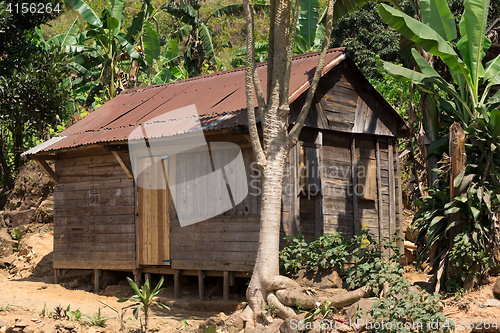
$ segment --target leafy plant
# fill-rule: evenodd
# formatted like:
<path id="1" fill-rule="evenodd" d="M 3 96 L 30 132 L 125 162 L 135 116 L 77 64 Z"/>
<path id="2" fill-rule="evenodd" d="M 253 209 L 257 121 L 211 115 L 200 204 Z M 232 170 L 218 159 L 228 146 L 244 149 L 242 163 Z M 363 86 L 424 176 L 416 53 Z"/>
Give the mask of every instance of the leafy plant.
<path id="1" fill-rule="evenodd" d="M 7 304 L 4 306 L 0 306 L 0 312 L 5 311 L 6 311 L 10 312 L 11 310 L 10 306 L 11 305 Z"/>
<path id="2" fill-rule="evenodd" d="M 15 240 L 17 241 L 16 250 L 17 251 L 19 251 L 22 246 L 21 240 L 25 233 L 25 232 L 18 228 L 14 228 L 11 233 L 11 237 Z"/>
<path id="3" fill-rule="evenodd" d="M 349 254 L 348 250 L 351 245 L 349 241 L 343 237 L 340 233 L 327 234 L 320 237 L 316 240 L 308 244 L 300 231 L 297 235 L 285 237 L 286 243 L 285 247 L 280 253 L 280 262 L 282 273 L 295 273 L 301 269 L 312 270 L 318 267 L 324 269 L 330 268 L 342 272 L 344 263 L 348 262 L 346 258 Z"/>
<path id="4" fill-rule="evenodd" d="M 127 277 L 128 282 L 136 294 L 129 298 L 123 298 L 117 301 L 120 302 L 125 302 L 129 300 L 136 303 L 130 306 L 136 306 L 133 312 L 135 318 L 138 319 L 140 311 L 143 310 L 144 314 L 144 326 L 141 325 L 141 329 L 144 333 L 148 331 L 148 319 L 149 313 L 151 306 L 156 305 L 158 308 L 170 310 L 170 308 L 160 302 L 154 300 L 154 298 L 160 294 L 164 290 L 161 287 L 164 281 L 163 276 L 160 280 L 154 289 L 151 291 L 148 278 L 142 287 L 140 289 L 137 285 L 133 280 Z"/>
<path id="5" fill-rule="evenodd" d="M 402 278 L 404 270 L 396 261 L 401 255 L 398 248 L 393 242 L 383 241 L 381 245 L 372 236 L 365 228 L 360 234 L 355 236 L 352 247 L 352 259 L 355 264 L 346 270 L 346 274 L 345 283 L 349 289 L 355 289 L 364 286 L 371 286 L 374 293 L 379 294 L 382 290 L 384 284 L 388 284 L 395 290 L 403 290 L 409 286 L 408 281 Z M 387 257 L 389 250 L 393 253 L 390 257 Z"/>
<path id="6" fill-rule="evenodd" d="M 407 292 L 397 293 L 391 288 L 390 293 L 376 303 L 369 311 L 371 318 L 367 329 L 377 328 L 377 332 L 395 333 L 398 332 L 416 333 L 427 332 L 447 332 L 454 331 L 455 327 L 453 323 L 440 311 L 444 305 L 439 294 L 431 295 L 424 291 L 420 292 L 405 290 Z"/>
<path id="7" fill-rule="evenodd" d="M 99 308 L 97 313 L 95 314 L 86 315 L 84 316 L 88 319 L 84 320 L 84 324 L 90 326 L 105 327 L 107 322 L 108 318 L 102 315 L 101 316 L 100 308 Z"/>

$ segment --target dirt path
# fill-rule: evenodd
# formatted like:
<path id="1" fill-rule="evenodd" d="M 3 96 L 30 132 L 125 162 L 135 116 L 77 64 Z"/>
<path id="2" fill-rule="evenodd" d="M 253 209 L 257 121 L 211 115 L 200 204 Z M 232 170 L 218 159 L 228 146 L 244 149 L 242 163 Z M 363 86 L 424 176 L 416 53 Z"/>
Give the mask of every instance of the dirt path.
<path id="1" fill-rule="evenodd" d="M 124 303 L 117 303 L 118 297 L 103 296 L 81 290 L 73 290 L 54 284 L 52 277 L 31 277 L 20 279 L 14 278 L 9 280 L 7 272 L 0 270 L 0 283 L 1 287 L 0 300 L 0 308 L 10 307 L 10 311 L 0 311 L 0 318 L 8 322 L 12 322 L 17 319 L 26 319 L 31 321 L 33 330 L 38 327 L 46 332 L 51 332 L 57 320 L 41 317 L 40 313 L 46 304 L 47 312 L 53 310 L 57 305 L 65 308 L 70 304 L 72 312 L 78 308 L 83 315 L 95 314 L 100 307 L 102 315 L 111 318 L 107 322 L 107 330 L 111 332 L 119 331 L 119 322 L 115 312 L 98 302 L 102 301 L 116 308 L 122 307 Z M 170 311 L 153 309 L 149 326 L 163 332 L 196 331 L 199 325 L 208 318 L 218 314 L 215 308 L 211 311 L 197 311 L 192 309 L 193 305 L 198 303 L 194 300 L 185 299 L 177 302 L 171 301 L 165 302 L 172 307 Z M 125 329 L 131 331 L 139 330 L 139 322 L 134 318 L 130 309 L 125 316 Z M 81 326 L 78 331 L 86 332 L 88 328 Z M 38 324 L 35 321 L 42 320 Z"/>

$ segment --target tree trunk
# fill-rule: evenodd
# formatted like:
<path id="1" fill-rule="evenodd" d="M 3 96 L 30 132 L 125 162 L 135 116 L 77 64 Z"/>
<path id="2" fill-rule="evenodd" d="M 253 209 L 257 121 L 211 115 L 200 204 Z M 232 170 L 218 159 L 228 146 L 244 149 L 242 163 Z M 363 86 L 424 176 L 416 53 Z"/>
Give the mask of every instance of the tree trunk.
<path id="1" fill-rule="evenodd" d="M 325 38 L 314 75 L 303 106 L 292 128 L 289 131 L 289 82 L 297 19 L 300 9 L 300 0 L 296 0 L 292 19 L 292 8 L 290 0 L 272 0 L 270 4 L 271 25 L 269 35 L 269 50 L 267 86 L 267 102 L 260 83 L 255 62 L 255 52 L 253 7 L 250 0 L 244 0 L 244 7 L 247 25 L 245 82 L 249 133 L 255 160 L 262 173 L 262 181 L 259 246 L 253 273 L 247 292 L 249 306 L 241 316 L 250 328 L 257 322 L 262 322 L 266 316 L 265 301 L 267 300 L 277 306 L 284 313 L 292 313 L 284 306 L 280 306 L 274 291 L 289 288 L 295 288 L 299 285 L 292 280 L 279 275 L 279 244 L 281 212 L 282 182 L 285 164 L 289 150 L 298 142 L 298 138 L 310 108 L 314 94 L 323 70 L 330 38 L 329 33 Z M 332 31 L 333 10 L 334 0 L 329 0 L 326 18 L 327 23 L 326 31 Z M 256 113 L 259 115 L 262 135 L 258 132 Z M 255 96 L 259 105 L 255 107 Z"/>
<path id="2" fill-rule="evenodd" d="M 0 167 L 3 171 L 4 181 L 5 186 L 9 189 L 12 189 L 13 187 L 12 181 L 10 173 L 10 169 L 8 167 L 6 159 L 4 153 L 4 145 L 2 136 L 0 134 Z"/>
<path id="3" fill-rule="evenodd" d="M 465 142 L 465 134 L 459 123 L 454 122 L 450 128 L 449 147 L 449 154 L 451 161 L 450 188 L 450 201 L 452 201 L 455 196 L 459 195 L 457 189 L 454 185 L 455 178 L 462 172 L 466 165 Z M 454 245 L 454 239 L 461 230 L 461 225 L 451 228 L 449 232 L 448 238 L 449 246 L 450 251 Z M 450 215 L 451 221 L 464 219 L 463 212 L 458 212 Z M 454 271 L 449 261 L 447 267 L 447 278 L 451 279 L 457 274 L 453 274 Z"/>
<path id="4" fill-rule="evenodd" d="M 12 134 L 14 139 L 14 170 L 17 171 L 21 166 L 21 155 L 23 151 L 24 147 L 23 146 L 23 130 L 22 126 L 16 125 Z"/>
<path id="5" fill-rule="evenodd" d="M 273 278 L 279 275 L 279 243 L 281 215 L 282 180 L 287 154 L 282 147 L 274 147 L 276 152 L 275 158 L 270 161 L 263 170 L 262 175 L 261 212 L 259 242 L 259 246 L 254 269 L 247 293 L 247 298 L 253 310 L 255 315 L 260 316 L 265 307 L 263 302 L 267 299 L 267 289 L 272 284 Z"/>

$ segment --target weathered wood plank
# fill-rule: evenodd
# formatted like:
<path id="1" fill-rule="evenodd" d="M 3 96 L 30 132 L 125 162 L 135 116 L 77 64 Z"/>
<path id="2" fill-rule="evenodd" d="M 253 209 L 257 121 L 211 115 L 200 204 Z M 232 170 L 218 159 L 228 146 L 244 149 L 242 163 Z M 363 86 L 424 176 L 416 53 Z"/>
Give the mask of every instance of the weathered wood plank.
<path id="1" fill-rule="evenodd" d="M 209 270 L 224 271 L 226 270 L 240 272 L 238 271 L 248 272 L 254 268 L 254 262 L 250 261 L 246 262 L 213 262 L 202 260 L 172 260 L 172 268 L 180 270 L 200 270 L 198 269 Z"/>
<path id="2" fill-rule="evenodd" d="M 380 142 L 378 138 L 377 137 L 376 146 L 376 166 L 377 188 L 377 193 L 378 215 L 378 235 L 379 241 L 381 241 L 383 237 L 382 230 L 385 226 L 384 225 L 382 211 L 382 204 L 383 200 L 382 195 L 382 184 L 381 180 L 382 174 L 380 166 Z"/>
<path id="3" fill-rule="evenodd" d="M 395 210 L 395 191 L 394 176 L 393 178 L 394 172 L 393 147 L 393 143 L 391 139 L 389 142 L 389 157 L 388 161 L 389 167 L 389 220 L 389 231 L 391 238 L 396 231 Z"/>
<path id="4" fill-rule="evenodd" d="M 127 206 L 134 206 L 134 198 L 131 196 L 107 196 L 99 193 L 99 207 Z M 75 209 L 79 208 L 92 206 L 90 202 L 89 194 L 87 193 L 86 197 L 83 197 L 79 199 L 61 199 L 55 200 L 54 207 L 55 210 L 64 209 L 68 207 L 75 208 Z"/>
<path id="5" fill-rule="evenodd" d="M 54 242 L 54 252 L 66 252 L 66 250 L 71 251 L 87 251 L 91 248 L 93 252 L 121 251 L 129 252 L 131 251 L 135 251 L 135 242 L 127 243 L 85 243 L 63 242 Z"/>
<path id="6" fill-rule="evenodd" d="M 210 240 L 195 242 L 186 242 L 177 238 L 173 238 L 171 241 L 172 251 L 173 253 L 177 253 L 178 251 L 195 252 L 199 251 L 208 253 L 213 252 L 248 252 L 257 251 L 258 247 L 258 241 L 247 241 L 229 242 L 231 241 L 223 242 L 222 241 L 216 242 Z"/>
<path id="7" fill-rule="evenodd" d="M 54 236 L 58 235 L 85 234 L 135 234 L 135 226 L 132 224 L 126 224 L 104 225 L 81 224 L 80 226 L 58 226 L 54 231 Z"/>
<path id="8" fill-rule="evenodd" d="M 108 188 L 104 187 L 99 189 L 99 193 L 103 198 L 114 197 L 127 197 L 134 198 L 134 187 L 128 187 Z M 59 190 L 59 189 L 54 192 L 54 200 L 57 201 L 59 200 L 88 199 L 89 193 L 88 187 L 86 190 Z"/>
<path id="9" fill-rule="evenodd" d="M 70 258 L 65 259 L 54 259 L 53 266 L 58 269 L 94 269 L 117 270 L 131 270 L 135 268 L 135 260 L 123 261 L 117 261 L 113 262 L 105 261 L 94 260 L 88 261 L 78 260 Z"/>
<path id="10" fill-rule="evenodd" d="M 124 188 L 128 187 L 133 188 L 133 180 L 124 178 L 122 179 L 98 180 L 90 180 L 79 181 L 71 183 L 59 184 L 54 187 L 54 192 L 61 191 L 75 191 L 84 190 L 88 191 L 91 185 L 97 184 L 101 188 L 113 189 L 114 188 Z"/>
<path id="11" fill-rule="evenodd" d="M 73 234 L 69 235 L 54 235 L 54 242 L 67 243 L 130 243 L 135 242 L 135 236 L 132 234 Z"/>
<path id="12" fill-rule="evenodd" d="M 129 224 L 134 224 L 134 218 L 133 214 L 127 215 L 118 215 L 96 216 L 88 216 L 84 217 L 80 216 L 60 216 L 56 214 L 54 217 L 54 224 L 57 226 L 79 226 L 85 223 L 96 225 L 110 225 L 115 226 Z"/>
<path id="13" fill-rule="evenodd" d="M 92 252 L 84 252 L 76 250 L 75 251 L 53 252 L 54 257 L 54 261 L 58 260 L 63 261 L 69 260 L 80 261 L 100 261 L 105 262 L 124 261 L 135 260 L 135 251 L 114 251 Z"/>
<path id="14" fill-rule="evenodd" d="M 357 163 L 356 140 L 355 136 L 351 136 L 351 168 L 352 184 L 352 188 L 355 189 L 357 188 L 357 174 L 356 169 Z M 352 195 L 353 209 L 353 226 L 354 234 L 358 234 L 361 230 L 358 219 L 358 200 L 357 195 Z"/>
<path id="15" fill-rule="evenodd" d="M 253 251 L 249 252 L 216 252 L 194 251 L 185 252 L 181 251 L 177 251 L 174 247 L 171 252 L 172 261 L 177 260 L 195 260 L 218 261 L 222 263 L 241 262 L 254 262 L 256 257 L 257 252 Z"/>
<path id="16" fill-rule="evenodd" d="M 105 206 L 107 207 L 99 206 L 90 206 L 86 208 L 60 208 L 55 210 L 55 215 L 60 217 L 73 216 L 97 216 L 120 215 L 134 215 L 134 206 L 132 205 L 130 206 Z"/>

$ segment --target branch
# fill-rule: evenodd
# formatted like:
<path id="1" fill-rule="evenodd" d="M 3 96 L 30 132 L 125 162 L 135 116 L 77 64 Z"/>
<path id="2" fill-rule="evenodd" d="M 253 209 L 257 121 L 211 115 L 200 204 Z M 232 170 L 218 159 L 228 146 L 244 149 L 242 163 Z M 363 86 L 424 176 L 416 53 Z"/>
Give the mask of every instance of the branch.
<path id="1" fill-rule="evenodd" d="M 285 79 L 286 84 L 285 85 L 283 97 L 287 99 L 286 101 L 280 101 L 280 105 L 288 104 L 289 92 L 289 84 L 291 73 L 293 51 L 295 43 L 295 39 L 297 26 L 298 17 L 300 12 L 300 4 L 301 0 L 296 0 L 295 5 L 295 10 L 291 26 L 291 30 L 289 38 L 289 44 L 287 52 L 286 74 Z"/>
<path id="2" fill-rule="evenodd" d="M 255 55 L 255 49 L 253 31 L 253 14 L 252 9 L 248 0 L 244 0 L 244 8 L 247 25 L 246 52 L 245 79 L 246 92 L 248 121 L 250 138 L 256 161 L 260 165 L 265 165 L 267 162 L 260 140 L 256 122 L 254 99 L 254 87 L 255 81 L 259 81 L 259 88 L 260 86 L 260 82 L 256 74 Z M 261 108 L 261 101 L 258 95 L 259 107 L 259 111 Z M 260 88 L 261 97 L 263 98 L 262 91 Z"/>
<path id="3" fill-rule="evenodd" d="M 332 28 L 333 22 L 333 16 L 334 0 L 329 0 L 327 10 L 327 22 L 325 39 L 324 39 L 320 56 L 307 96 L 304 104 L 294 125 L 288 134 L 290 148 L 294 146 L 298 140 L 299 135 L 307 117 L 314 95 L 323 71 L 326 56 L 330 42 Z"/>

